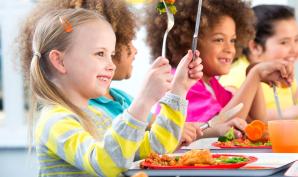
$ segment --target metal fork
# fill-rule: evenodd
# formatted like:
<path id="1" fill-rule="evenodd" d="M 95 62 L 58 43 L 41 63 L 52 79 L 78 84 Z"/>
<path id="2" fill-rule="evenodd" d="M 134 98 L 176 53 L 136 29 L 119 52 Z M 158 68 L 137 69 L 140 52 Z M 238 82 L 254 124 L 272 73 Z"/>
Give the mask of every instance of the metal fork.
<path id="1" fill-rule="evenodd" d="M 171 14 L 164 0 L 163 1 L 163 3 L 165 7 L 167 15 L 167 28 L 163 38 L 162 51 L 162 57 L 166 57 L 166 42 L 169 31 L 173 28 L 174 24 L 174 17 L 172 13 Z"/>

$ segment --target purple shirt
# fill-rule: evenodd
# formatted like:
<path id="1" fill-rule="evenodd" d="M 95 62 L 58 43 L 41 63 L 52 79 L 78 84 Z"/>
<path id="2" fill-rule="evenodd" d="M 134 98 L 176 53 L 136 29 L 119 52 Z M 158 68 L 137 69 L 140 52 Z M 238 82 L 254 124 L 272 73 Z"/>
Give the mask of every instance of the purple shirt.
<path id="1" fill-rule="evenodd" d="M 207 89 L 203 81 L 199 80 L 195 85 L 193 85 L 187 94 L 187 100 L 189 100 L 189 102 L 187 112 L 187 117 L 186 121 L 189 122 L 206 122 L 219 113 L 224 106 L 230 101 L 232 97 L 232 93 L 228 91 L 222 86 L 220 84 L 216 78 L 212 77 L 210 81 L 210 85 L 215 95 L 215 99 L 213 95 Z"/>

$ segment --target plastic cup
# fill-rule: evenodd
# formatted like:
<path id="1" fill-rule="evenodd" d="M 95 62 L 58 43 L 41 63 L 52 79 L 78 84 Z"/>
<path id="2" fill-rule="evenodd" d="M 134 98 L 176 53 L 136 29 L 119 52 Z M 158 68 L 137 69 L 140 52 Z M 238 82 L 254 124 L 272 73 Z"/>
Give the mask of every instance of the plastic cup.
<path id="1" fill-rule="evenodd" d="M 298 120 L 275 120 L 273 121 L 269 121 L 268 123 L 268 127 L 270 140 L 272 144 L 272 151 L 278 153 L 297 153 L 298 151 Z"/>

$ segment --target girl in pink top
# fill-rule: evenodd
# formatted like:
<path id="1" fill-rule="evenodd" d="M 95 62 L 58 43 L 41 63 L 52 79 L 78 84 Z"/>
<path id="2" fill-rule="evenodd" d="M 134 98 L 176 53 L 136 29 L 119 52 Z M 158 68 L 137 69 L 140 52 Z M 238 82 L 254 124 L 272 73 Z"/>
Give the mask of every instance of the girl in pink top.
<path id="1" fill-rule="evenodd" d="M 187 98 L 191 104 L 188 107 L 188 112 L 187 121 L 191 122 L 195 122 L 199 121 L 202 122 L 206 122 L 211 119 L 214 115 L 218 114 L 225 105 L 229 102 L 232 97 L 232 94 L 219 84 L 218 80 L 214 77 L 212 77 L 209 81 L 210 85 L 204 84 L 203 80 L 198 81 L 189 91 L 187 95 Z"/>
<path id="2" fill-rule="evenodd" d="M 253 38 L 254 34 L 254 18 L 253 11 L 245 1 L 237 0 L 203 0 L 201 21 L 198 42 L 198 47 L 204 68 L 203 69 L 204 76 L 201 81 L 197 82 L 189 91 L 187 95 L 189 102 L 187 122 L 206 122 L 219 113 L 228 110 L 242 102 L 244 106 L 241 111 L 237 116 L 245 120 L 250 117 L 262 119 L 266 114 L 266 110 L 262 91 L 260 87 L 260 82 L 271 82 L 279 80 L 286 80 L 290 82 L 292 78 L 293 66 L 287 62 L 267 62 L 258 64 L 251 69 L 247 76 L 247 79 L 237 93 L 233 96 L 218 83 L 216 77 L 223 75 L 228 73 L 234 58 L 236 58 L 242 53 L 242 49 L 246 47 L 249 40 Z M 198 1 L 189 0 L 185 0 L 176 3 L 177 11 L 175 15 L 175 26 L 168 35 L 167 44 L 167 56 L 170 60 L 171 67 L 176 67 L 181 57 L 182 52 L 191 47 L 192 37 L 194 30 L 196 15 L 196 10 L 189 10 L 197 6 Z M 148 33 L 147 42 L 151 48 L 153 57 L 160 55 L 161 51 L 162 39 L 166 24 L 166 16 L 162 16 L 152 10 L 148 14 L 148 18 L 146 22 Z M 205 131 L 203 136 L 217 136 L 222 135 L 232 126 L 241 131 L 235 131 L 236 136 L 240 136 L 244 126 L 243 122 L 239 119 L 235 119 L 233 124 L 226 122 Z"/>

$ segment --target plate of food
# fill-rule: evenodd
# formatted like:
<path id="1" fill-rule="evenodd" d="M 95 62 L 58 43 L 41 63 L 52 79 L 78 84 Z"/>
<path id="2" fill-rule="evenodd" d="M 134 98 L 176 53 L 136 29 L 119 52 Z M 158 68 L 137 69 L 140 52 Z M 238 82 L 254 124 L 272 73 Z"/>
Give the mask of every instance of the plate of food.
<path id="1" fill-rule="evenodd" d="M 157 170 L 165 169 L 163 170 L 172 169 L 211 169 L 234 169 L 239 168 L 249 163 L 257 161 L 257 158 L 252 156 L 239 155 L 225 154 L 213 154 L 208 150 L 192 150 L 178 156 L 160 155 L 155 153 L 151 153 L 147 158 L 140 162 L 140 168 L 145 169 L 159 169 Z"/>
<path id="2" fill-rule="evenodd" d="M 240 148 L 266 149 L 270 149 L 272 148 L 271 143 L 269 139 L 268 133 L 267 126 L 266 124 L 259 120 L 255 120 L 253 121 L 247 125 L 244 132 L 246 134 L 241 138 L 236 138 L 234 135 L 234 130 L 232 127 L 224 136 L 220 136 L 216 142 L 212 143 L 212 146 L 221 148 L 225 149 Z"/>

